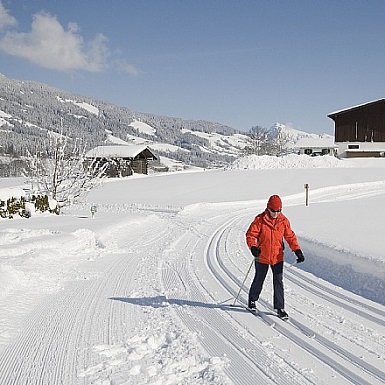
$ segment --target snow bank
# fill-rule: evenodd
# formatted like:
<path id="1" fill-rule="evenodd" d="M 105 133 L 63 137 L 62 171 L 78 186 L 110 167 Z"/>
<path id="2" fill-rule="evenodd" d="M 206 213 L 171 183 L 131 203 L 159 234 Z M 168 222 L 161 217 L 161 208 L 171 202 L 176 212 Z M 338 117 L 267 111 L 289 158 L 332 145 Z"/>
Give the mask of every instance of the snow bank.
<path id="1" fill-rule="evenodd" d="M 0 301 L 4 298 L 13 290 L 18 287 L 28 287 L 27 281 L 28 283 L 29 277 L 24 272 L 10 265 L 6 265 L 0 264 Z"/>
<path id="2" fill-rule="evenodd" d="M 25 196 L 25 192 L 22 188 L 16 187 L 6 187 L 8 188 L 4 188 L 0 189 L 0 200 L 5 201 L 13 197 L 19 198 L 23 196 Z"/>
<path id="3" fill-rule="evenodd" d="M 232 165 L 228 168 L 233 169 L 267 169 L 308 168 L 350 167 L 350 163 L 346 163 L 342 160 L 332 156 L 327 156 L 311 157 L 307 155 L 302 155 L 291 154 L 280 157 L 264 155 L 262 156 L 252 155 L 240 158 L 234 161 Z"/>

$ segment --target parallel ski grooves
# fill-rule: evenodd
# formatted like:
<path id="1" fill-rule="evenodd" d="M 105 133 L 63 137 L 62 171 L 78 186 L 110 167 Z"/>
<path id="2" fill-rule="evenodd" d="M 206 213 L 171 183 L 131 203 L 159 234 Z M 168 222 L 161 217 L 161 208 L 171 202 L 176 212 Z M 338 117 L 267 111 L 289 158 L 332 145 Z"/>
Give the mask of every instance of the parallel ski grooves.
<path id="1" fill-rule="evenodd" d="M 232 272 L 228 270 L 221 259 L 219 249 L 219 244 L 228 226 L 237 220 L 234 218 L 219 227 L 212 237 L 209 244 L 206 256 L 208 265 L 212 271 L 214 276 L 220 281 L 223 286 L 233 296 L 235 291 L 229 285 L 227 279 L 221 276 L 221 273 L 215 265 L 214 260 L 217 262 L 218 266 L 238 287 L 242 283 L 234 276 Z M 371 383 L 362 378 L 333 360 L 313 346 L 308 343 L 305 339 L 300 339 L 291 332 L 280 324 L 276 322 L 275 328 L 281 333 L 319 359 L 356 385 L 371 385 Z M 341 357 L 382 381 L 385 381 L 385 374 L 381 371 L 371 365 L 366 363 L 335 344 L 307 328 L 301 328 L 299 321 L 292 320 L 293 324 L 302 332 L 306 335 L 313 334 L 318 342 Z M 275 323 L 265 316 L 262 316 L 265 322 L 271 325 Z"/>
<path id="2" fill-rule="evenodd" d="M 338 291 L 334 291 L 327 287 L 319 283 L 309 279 L 305 276 L 301 275 L 293 270 L 288 270 L 285 274 L 286 278 L 301 287 L 314 294 L 323 298 L 332 303 L 345 308 L 359 315 L 363 318 L 371 321 L 381 326 L 385 326 L 385 312 L 368 304 L 357 301 L 352 298 L 348 298 Z M 378 317 L 369 314 L 368 311 L 369 311 L 378 315 Z"/>

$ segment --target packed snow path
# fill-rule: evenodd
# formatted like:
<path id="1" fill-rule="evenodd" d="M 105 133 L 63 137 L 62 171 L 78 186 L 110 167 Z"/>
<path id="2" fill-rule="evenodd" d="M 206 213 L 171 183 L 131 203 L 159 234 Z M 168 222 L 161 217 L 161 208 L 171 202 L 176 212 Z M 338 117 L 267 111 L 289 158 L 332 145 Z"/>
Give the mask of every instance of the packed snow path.
<path id="1" fill-rule="evenodd" d="M 128 207 L 125 214 L 120 208 L 107 205 L 99 207 L 99 219 L 84 219 L 91 226 L 115 209 L 117 215 L 96 232 L 84 231 L 82 239 L 87 262 L 77 268 L 77 279 L 68 282 L 61 290 L 42 298 L 19 332 L 0 353 L 0 383 L 6 385 L 66 385 L 89 384 L 106 385 L 129 384 L 263 384 L 372 385 L 385 384 L 385 311 L 384 307 L 328 283 L 302 270 L 300 265 L 290 266 L 295 257 L 288 250 L 285 274 L 286 298 L 290 321 L 278 320 L 272 308 L 271 276 L 267 278 L 256 317 L 244 309 L 253 269 L 240 293 L 239 300 L 232 306 L 252 260 L 244 241 L 244 232 L 258 209 L 242 202 L 230 204 L 196 204 L 179 211 L 166 208 L 145 211 L 145 220 L 134 220 L 141 212 Z M 346 199 L 360 194 L 372 195 L 383 194 L 382 187 L 372 183 L 352 192 L 349 187 L 319 190 L 317 200 L 340 199 L 342 190 Z M 320 260 L 319 246 L 308 242 L 306 251 Z M 294 205 L 299 203 L 299 197 L 293 196 L 288 200 Z M 59 242 L 63 234 L 59 233 L 49 242 Z M 38 241 L 31 236 L 28 242 Z M 91 237 L 93 248 L 88 248 Z"/>

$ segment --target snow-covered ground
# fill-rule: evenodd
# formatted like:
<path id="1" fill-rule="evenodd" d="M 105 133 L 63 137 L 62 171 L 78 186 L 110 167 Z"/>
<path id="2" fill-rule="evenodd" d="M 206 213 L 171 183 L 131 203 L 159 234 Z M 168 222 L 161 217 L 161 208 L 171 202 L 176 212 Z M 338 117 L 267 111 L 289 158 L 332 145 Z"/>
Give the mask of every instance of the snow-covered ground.
<path id="1" fill-rule="evenodd" d="M 314 158 L 303 156 L 282 158 L 249 157 L 228 170 L 194 172 L 136 177 L 107 182 L 89 195 L 87 203 L 67 209 L 62 216 L 37 215 L 29 219 L 0 219 L 0 384 L 15 385 L 86 385 L 261 384 L 372 385 L 385 384 L 385 261 L 383 244 L 385 200 L 385 159 L 362 159 L 338 161 L 330 157 Z M 284 210 L 297 234 L 306 259 L 303 264 L 293 266 L 294 256 L 287 248 L 285 276 L 286 302 L 290 321 L 281 321 L 273 314 L 271 274 L 268 275 L 258 306 L 258 317 L 243 309 L 253 270 L 240 287 L 253 260 L 245 244 L 244 233 L 255 215 L 264 210 L 268 196 L 276 193 L 282 195 Z M 9 187 L 21 185 L 22 179 L 0 179 L 0 197 L 10 193 Z M 309 206 L 305 205 L 305 183 L 309 184 Z M 91 218 L 90 205 L 97 204 L 97 214 Z M 232 306 L 239 290 L 239 302 Z"/>

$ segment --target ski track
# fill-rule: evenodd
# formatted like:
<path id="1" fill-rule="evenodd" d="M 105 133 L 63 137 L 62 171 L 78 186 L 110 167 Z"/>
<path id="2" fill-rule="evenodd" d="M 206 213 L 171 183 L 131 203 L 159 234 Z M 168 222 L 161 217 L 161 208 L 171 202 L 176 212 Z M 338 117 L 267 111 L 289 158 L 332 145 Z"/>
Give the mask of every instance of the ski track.
<path id="1" fill-rule="evenodd" d="M 311 354 L 315 358 L 333 369 L 339 376 L 338 383 L 344 380 L 350 383 L 359 385 L 385 383 L 385 375 L 382 369 L 367 362 L 341 347 L 332 340 L 311 329 L 293 317 L 286 323 L 278 322 L 265 314 L 271 312 L 271 308 L 265 300 L 261 301 L 267 311 L 258 313 L 264 322 L 287 338 L 297 346 Z M 241 282 L 223 263 L 221 256 L 230 254 L 226 247 L 226 242 L 235 243 L 228 234 L 230 228 L 237 228 L 236 222 L 237 216 L 232 215 L 230 220 L 217 227 L 208 243 L 204 254 L 207 261 L 207 265 L 213 276 L 233 299 L 236 294 L 235 288 L 240 286 Z M 240 341 L 234 335 L 229 336 L 233 327 L 230 322 L 225 327 L 227 339 L 231 346 L 227 349 L 223 346 L 219 350 L 225 352 L 227 357 L 237 351 L 237 357 L 232 356 L 230 368 L 228 370 L 229 376 L 235 383 L 246 384 L 251 375 L 248 371 L 247 363 L 252 361 L 262 374 L 265 366 L 266 351 L 256 352 L 256 344 L 252 350 L 248 346 L 250 336 Z M 338 292 L 339 300 L 333 298 L 333 291 L 318 283 L 318 291 L 315 291 L 309 278 L 305 278 L 300 282 L 294 279 L 294 272 L 289 279 L 292 284 L 297 285 L 300 289 L 315 293 L 330 305 L 335 305 L 362 317 L 367 321 L 373 322 L 383 328 L 384 324 L 380 317 L 384 312 L 357 300 L 352 300 Z M 186 290 L 186 282 L 188 282 L 188 298 L 203 301 L 206 297 L 215 302 L 219 300 L 210 294 L 210 289 L 204 294 L 197 295 L 200 282 L 204 293 L 205 286 L 202 282 L 201 271 L 199 275 L 194 274 L 194 268 L 189 274 L 187 266 L 179 266 L 179 279 L 184 281 L 182 296 Z M 221 346 L 218 342 L 212 341 L 214 330 L 218 335 L 218 339 L 224 335 L 223 328 L 225 317 L 220 315 L 221 320 L 218 320 L 216 315 L 211 312 L 210 317 L 202 316 L 200 322 L 204 324 L 208 331 L 204 334 L 204 329 L 200 329 L 202 342 L 206 349 L 212 350 L 213 346 Z M 265 372 L 265 382 L 274 379 L 275 384 L 300 383 L 298 372 L 294 377 L 296 381 L 291 380 L 286 367 L 284 378 L 280 378 L 279 373 Z M 202 236 L 196 240 L 197 246 L 192 247 L 191 234 L 186 241 L 180 240 L 191 254 L 197 255 L 196 249 L 201 241 Z M 196 327 L 197 319 L 189 326 L 192 315 L 185 311 L 178 314 L 189 328 Z M 198 234 L 207 234 L 207 229 L 199 229 Z M 193 287 L 190 278 L 195 276 L 196 283 Z M 169 288 L 173 285 L 166 280 L 165 289 Z M 239 376 L 240 372 L 247 374 L 244 382 L 243 376 Z M 303 383 L 312 383 L 313 379 L 309 378 Z M 368 314 L 368 310 L 372 310 L 376 315 Z M 190 266 L 196 258 L 191 257 Z M 323 290 L 330 293 L 330 295 L 323 294 Z M 295 274 L 300 277 L 300 270 Z M 355 342 L 347 337 L 350 343 Z M 236 286 L 230 284 L 231 279 Z M 216 313 L 222 310 L 214 309 Z M 198 312 L 193 312 L 195 318 Z M 244 217 L 244 213 L 237 217 Z M 227 353 L 229 348 L 232 353 Z M 318 378 L 315 383 L 320 383 Z M 213 216 L 209 220 L 213 222 Z M 178 249 L 184 249 L 180 245 Z M 206 286 L 211 288 L 212 284 Z"/>
<path id="2" fill-rule="evenodd" d="M 381 381 L 378 383 L 385 383 L 385 375 L 382 369 L 367 363 L 347 350 L 340 347 L 331 340 L 324 337 L 317 332 L 304 325 L 304 320 L 299 321 L 295 318 L 291 317 L 290 322 L 286 323 L 272 321 L 270 317 L 266 316 L 266 312 L 259 312 L 259 314 L 264 321 L 275 328 L 298 345 L 306 348 L 309 352 L 323 361 L 328 365 L 332 367 L 341 375 L 353 383 L 358 384 L 372 384 L 376 381 Z M 208 263 L 215 277 L 221 280 L 223 286 L 227 286 L 230 294 L 234 295 L 234 291 L 228 286 L 228 278 L 232 279 L 239 286 L 241 283 L 230 270 L 226 268 L 220 257 L 228 251 L 222 252 L 220 244 L 222 237 L 227 241 L 225 234 L 231 226 L 230 223 L 236 220 L 232 218 L 225 228 L 218 230 L 217 238 L 214 243 L 211 253 L 208 253 Z M 344 298 L 346 302 L 354 303 L 355 307 L 351 306 L 347 306 L 329 296 L 324 295 L 322 290 L 317 293 L 320 298 L 328 300 L 328 304 L 334 304 L 361 316 L 367 321 L 369 320 L 382 326 L 382 334 L 384 329 L 384 321 L 377 317 L 367 314 L 368 307 L 379 315 L 383 315 L 383 311 L 375 309 L 358 301 L 349 300 L 339 293 L 337 294 L 340 298 Z M 330 350 L 324 354 L 314 344 L 308 344 L 306 340 L 301 339 L 292 334 L 292 330 L 286 326 L 291 324 L 305 336 L 310 338 Z M 312 284 L 308 278 L 303 280 L 306 284 L 302 283 L 298 285 L 298 280 L 290 279 L 290 272 L 289 279 L 292 283 L 295 283 L 307 292 L 314 292 Z M 339 358 L 335 360 L 330 359 L 331 353 L 337 354 L 345 360 L 347 364 L 341 365 Z M 258 302 L 263 304 L 266 309 L 271 311 L 271 307 L 265 299 Z M 366 380 L 362 375 L 365 372 L 371 376 Z M 358 368 L 361 373 L 357 374 L 355 369 L 351 364 Z M 299 270 L 295 275 L 300 276 Z M 216 264 L 213 260 L 215 254 Z M 306 318 L 306 313 L 301 315 Z M 349 341 L 355 343 L 354 339 Z M 327 291 L 332 292 L 329 288 Z M 243 299 L 244 304 L 247 302 Z M 318 287 L 322 286 L 318 283 Z M 224 278 L 222 275 L 224 271 Z"/>
<path id="3" fill-rule="evenodd" d="M 121 322 L 130 323 L 130 319 L 136 319 L 135 315 L 127 316 L 127 312 L 120 306 L 109 298 L 130 291 L 131 279 L 136 276 L 132 272 L 143 256 L 129 252 L 137 247 L 147 246 L 158 243 L 166 233 L 166 229 L 158 229 L 156 236 L 145 231 L 139 245 L 131 245 L 131 250 L 125 250 L 124 254 L 118 253 L 99 260 L 105 273 L 104 277 L 95 281 L 79 282 L 72 283 L 64 292 L 45 299 L 28 320 L 24 329 L 14 342 L 5 349 L 0 356 L 0 385 L 20 385 L 89 384 L 87 377 L 78 374 L 96 366 L 101 362 L 92 352 L 92 346 L 103 344 L 109 345 L 113 343 L 115 338 L 121 341 L 119 334 L 123 330 Z M 144 239 L 152 239 L 147 245 Z M 123 309 L 124 314 L 118 310 Z"/>
<path id="4" fill-rule="evenodd" d="M 276 317 L 271 306 L 271 280 L 267 277 L 265 290 L 258 303 L 259 309 L 255 316 L 244 309 L 253 269 L 240 291 L 240 287 L 252 258 L 244 243 L 244 232 L 255 211 L 241 205 L 233 209 L 218 205 L 201 212 L 198 207 L 185 211 L 153 209 L 153 220 L 138 228 L 123 225 L 103 236 L 116 239 L 116 245 L 92 263 L 95 278 L 70 282 L 61 292 L 45 297 L 30 315 L 19 335 L 0 353 L 0 385 L 102 385 L 155 383 L 143 377 L 151 369 L 164 384 L 192 383 L 181 361 L 180 379 L 168 380 L 167 375 L 153 368 L 151 357 L 142 357 L 141 361 L 132 357 L 135 346 L 130 349 L 130 340 L 142 338 L 141 329 L 152 331 L 155 338 L 163 333 L 181 339 L 184 347 L 191 339 L 191 346 L 185 347 L 202 356 L 202 362 L 190 365 L 198 376 L 206 357 L 218 358 L 221 363 L 218 371 L 207 363 L 203 373 L 214 378 L 215 384 L 318 385 L 385 385 L 384 356 L 375 357 L 384 344 L 385 326 L 385 311 L 383 307 L 344 291 L 294 267 L 285 267 L 286 300 L 290 305 L 290 319 L 286 323 Z M 334 189 L 319 190 L 313 198 L 319 202 L 356 197 L 358 191 L 350 192 L 348 185 Z M 381 194 L 382 183 L 362 186 L 360 197 Z M 156 325 L 160 312 L 172 313 L 167 322 Z M 291 204 L 298 204 L 299 198 L 293 196 L 286 199 Z M 136 235 L 125 240 L 125 230 Z M 239 291 L 238 306 L 231 306 Z M 221 369 L 226 375 L 221 379 Z M 105 350 L 111 355 L 106 359 Z M 357 337 L 350 330 L 357 331 Z"/>
<path id="5" fill-rule="evenodd" d="M 245 383 L 255 382 L 259 383 L 274 384 L 268 378 L 258 371 L 256 371 L 254 366 L 256 362 L 264 361 L 265 357 L 263 353 L 258 352 L 258 347 L 240 337 L 233 328 L 229 328 L 228 324 L 223 324 L 223 318 L 222 311 L 218 305 L 211 308 L 205 304 L 210 304 L 210 298 L 206 293 L 202 293 L 197 285 L 199 280 L 191 269 L 191 264 L 194 258 L 200 254 L 198 250 L 200 245 L 200 236 L 197 237 L 199 241 L 193 239 L 191 233 L 186 233 L 179 241 L 177 249 L 189 250 L 190 260 L 183 263 L 179 261 L 171 268 L 163 269 L 163 281 L 165 292 L 170 293 L 174 296 L 185 297 L 186 304 L 191 303 L 192 307 L 188 306 L 184 307 L 176 307 L 176 312 L 183 322 L 191 331 L 196 331 L 199 325 L 199 335 L 203 345 L 210 354 L 216 355 L 220 352 L 228 358 L 232 364 L 228 370 L 230 378 L 236 383 Z M 253 352 L 249 356 L 244 354 L 245 349 Z M 179 289 L 174 289 L 179 285 Z M 198 234 L 205 232 L 199 231 Z"/>

